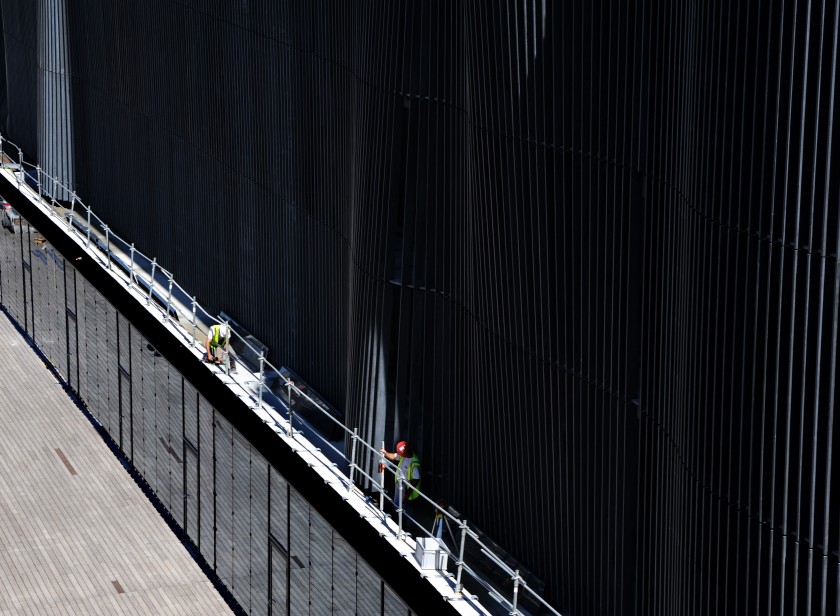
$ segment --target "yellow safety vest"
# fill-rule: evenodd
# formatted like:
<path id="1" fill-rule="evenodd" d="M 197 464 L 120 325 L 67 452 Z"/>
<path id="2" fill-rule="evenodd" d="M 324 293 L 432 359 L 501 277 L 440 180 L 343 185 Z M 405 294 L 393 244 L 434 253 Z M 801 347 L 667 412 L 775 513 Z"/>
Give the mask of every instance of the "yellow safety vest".
<path id="1" fill-rule="evenodd" d="M 220 344 L 220 331 L 221 325 L 216 324 L 210 327 L 213 333 L 213 337 L 210 343 L 211 348 L 217 348 Z M 221 341 L 221 344 L 226 344 L 227 338 Z"/>
<path id="2" fill-rule="evenodd" d="M 418 456 L 414 453 L 409 464 L 406 481 L 410 483 L 415 477 L 415 469 L 419 469 L 420 465 L 420 461 Z M 419 497 L 418 489 L 420 488 L 420 477 L 418 473 L 416 486 L 410 486 L 411 491 L 408 497 L 408 500 L 413 500 Z M 403 456 L 398 456 L 397 464 L 398 468 L 402 464 Z M 398 483 L 398 474 L 395 473 L 395 484 Z"/>

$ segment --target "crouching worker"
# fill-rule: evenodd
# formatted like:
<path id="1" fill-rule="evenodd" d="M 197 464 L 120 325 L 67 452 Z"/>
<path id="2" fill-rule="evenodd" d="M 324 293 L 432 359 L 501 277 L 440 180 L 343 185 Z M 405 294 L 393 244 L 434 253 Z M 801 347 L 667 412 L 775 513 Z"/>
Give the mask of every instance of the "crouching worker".
<path id="1" fill-rule="evenodd" d="M 225 324 L 214 324 L 209 328 L 207 338 L 205 343 L 206 357 L 205 362 L 217 364 L 221 364 L 226 351 L 230 362 L 230 372 L 236 372 L 235 363 L 232 346 L 228 350 L 228 344 L 230 337 L 230 327 Z M 217 350 L 221 348 L 222 357 L 217 357 Z"/>

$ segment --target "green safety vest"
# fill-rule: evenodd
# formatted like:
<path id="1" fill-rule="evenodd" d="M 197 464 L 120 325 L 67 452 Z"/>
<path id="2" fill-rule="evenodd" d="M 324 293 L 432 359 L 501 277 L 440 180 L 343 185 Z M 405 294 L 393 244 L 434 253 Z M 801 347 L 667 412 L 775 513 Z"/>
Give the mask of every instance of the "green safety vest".
<path id="1" fill-rule="evenodd" d="M 406 480 L 408 482 L 415 478 L 414 474 L 416 469 L 419 469 L 420 463 L 419 457 L 415 454 L 413 455 L 409 464 Z M 418 489 L 420 488 L 420 477 L 418 473 L 416 486 L 409 486 L 411 491 L 408 497 L 408 501 L 416 499 L 419 497 Z M 404 458 L 398 455 L 397 458 L 397 467 L 401 465 Z M 395 474 L 395 485 L 399 481 L 397 472 Z"/>
<path id="2" fill-rule="evenodd" d="M 213 337 L 210 343 L 211 348 L 217 348 L 220 344 L 220 325 L 212 325 L 211 328 L 213 332 Z M 226 344 L 227 338 L 222 340 L 222 344 Z"/>

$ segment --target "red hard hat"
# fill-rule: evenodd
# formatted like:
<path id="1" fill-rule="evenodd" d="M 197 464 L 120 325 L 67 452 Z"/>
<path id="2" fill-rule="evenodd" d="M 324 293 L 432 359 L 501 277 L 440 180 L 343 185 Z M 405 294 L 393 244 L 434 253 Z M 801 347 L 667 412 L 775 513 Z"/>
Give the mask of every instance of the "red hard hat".
<path id="1" fill-rule="evenodd" d="M 401 441 L 397 443 L 396 448 L 396 453 L 399 455 L 403 455 L 406 451 L 408 446 L 406 441 Z"/>

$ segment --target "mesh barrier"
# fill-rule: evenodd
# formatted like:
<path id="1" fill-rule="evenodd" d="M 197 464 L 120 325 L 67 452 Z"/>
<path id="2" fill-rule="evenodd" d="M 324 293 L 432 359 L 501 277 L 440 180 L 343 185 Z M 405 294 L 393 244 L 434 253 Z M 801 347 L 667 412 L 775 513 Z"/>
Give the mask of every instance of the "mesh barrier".
<path id="1" fill-rule="evenodd" d="M 0 301 L 74 390 L 124 454 L 242 608 L 253 615 L 306 614 L 411 614 L 406 605 L 330 526 L 251 445 L 114 307 L 21 218 L 14 233 L 4 229 L 0 233 Z"/>

